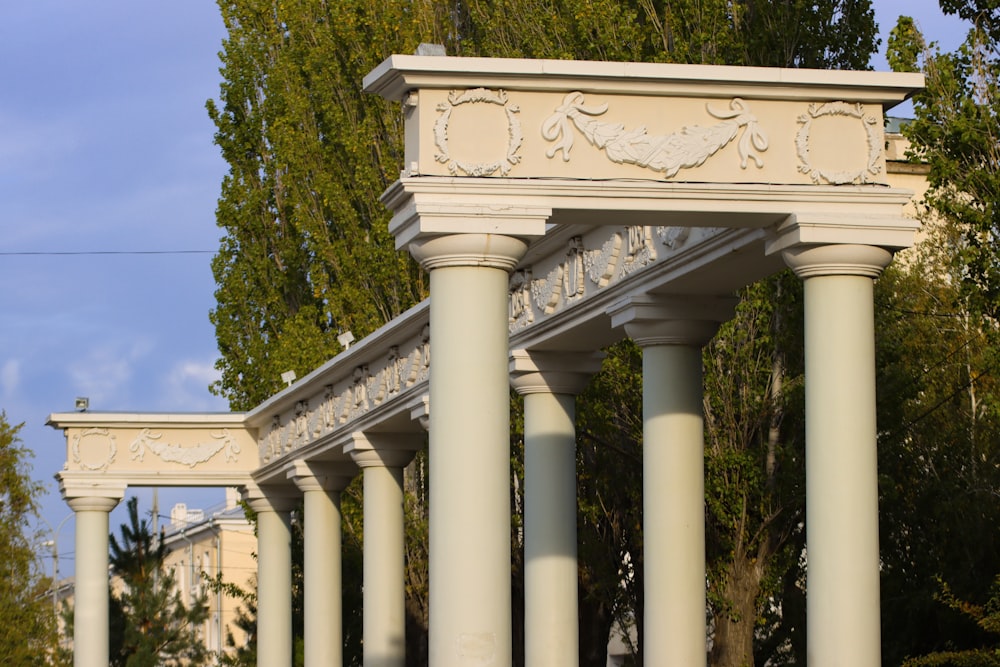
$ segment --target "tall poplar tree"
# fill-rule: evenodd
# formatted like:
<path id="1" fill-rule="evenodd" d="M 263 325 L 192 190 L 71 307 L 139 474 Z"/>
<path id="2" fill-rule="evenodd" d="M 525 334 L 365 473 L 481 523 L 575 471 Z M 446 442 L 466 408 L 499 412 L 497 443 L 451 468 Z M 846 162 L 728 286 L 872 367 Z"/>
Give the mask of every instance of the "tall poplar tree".
<path id="1" fill-rule="evenodd" d="M 419 42 L 443 43 L 449 55 L 589 59 L 864 69 L 877 40 L 870 0 L 513 0 L 285 2 L 222 0 L 220 5 L 229 34 L 224 46 L 220 101 L 208 105 L 218 129 L 216 139 L 231 168 L 222 188 L 217 217 L 224 234 L 214 265 L 218 304 L 212 315 L 220 348 L 222 379 L 215 388 L 237 409 L 248 409 L 279 388 L 282 371 L 309 372 L 338 350 L 336 333 L 350 328 L 358 339 L 426 294 L 426 281 L 405 253 L 394 253 L 378 195 L 395 179 L 402 162 L 400 113 L 396 107 L 359 91 L 363 76 L 391 53 L 412 53 Z M 798 281 L 777 278 L 746 289 L 737 324 L 722 328 L 721 342 L 706 349 L 709 439 L 707 467 L 710 596 L 715 633 L 712 665 L 776 664 L 802 650 L 798 553 L 801 548 L 801 441 L 795 417 L 796 357 L 795 317 L 784 315 L 797 302 Z M 611 622 L 634 619 L 642 633 L 641 521 L 635 500 L 641 492 L 641 421 L 638 349 L 627 344 L 613 349 L 579 412 L 581 662 L 603 665 Z M 750 366 L 740 382 L 729 376 L 733 364 Z M 769 614 L 776 598 L 784 603 L 783 614 Z M 635 574 L 621 586 L 623 567 Z M 426 609 L 426 604 L 415 600 L 409 609 Z"/>

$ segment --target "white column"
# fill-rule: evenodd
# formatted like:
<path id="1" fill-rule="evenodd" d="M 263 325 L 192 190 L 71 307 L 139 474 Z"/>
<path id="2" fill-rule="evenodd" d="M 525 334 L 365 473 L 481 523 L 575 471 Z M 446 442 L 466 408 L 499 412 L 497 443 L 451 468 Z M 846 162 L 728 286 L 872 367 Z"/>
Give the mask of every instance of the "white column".
<path id="1" fill-rule="evenodd" d="M 551 353 L 516 350 L 511 355 L 512 386 L 524 397 L 524 527 L 525 663 L 527 667 L 577 667 L 579 662 L 578 575 L 577 571 L 575 397 L 599 368 L 602 355 L 586 353 Z"/>
<path id="2" fill-rule="evenodd" d="M 413 458 L 416 449 L 404 447 L 413 441 L 413 436 L 405 435 L 368 438 L 358 432 L 350 455 L 363 471 L 364 494 L 363 613 L 363 662 L 366 667 L 404 667 L 406 659 L 405 626 L 405 551 L 403 469 Z"/>
<path id="3" fill-rule="evenodd" d="M 257 664 L 261 667 L 291 667 L 293 648 L 292 625 L 291 527 L 290 514 L 297 500 L 285 489 L 266 490 L 261 487 L 246 488 L 245 497 L 250 507 L 257 515 L 258 551 L 257 600 Z"/>
<path id="4" fill-rule="evenodd" d="M 643 656 L 645 665 L 694 667 L 707 664 L 705 536 L 704 517 L 704 439 L 701 347 L 714 335 L 719 323 L 731 316 L 734 300 L 729 298 L 692 296 L 663 298 L 631 297 L 611 307 L 613 326 L 624 325 L 628 334 L 643 349 L 643 551 L 644 609 Z"/>
<path id="5" fill-rule="evenodd" d="M 877 667 L 881 665 L 880 648 L 879 570 L 873 281 L 892 258 L 888 251 L 873 246 L 833 245 L 795 248 L 784 252 L 784 259 L 804 281 L 806 408 L 807 641 L 810 667 Z"/>
<path id="6" fill-rule="evenodd" d="M 357 469 L 352 462 L 321 463 L 296 460 L 287 473 L 303 494 L 304 588 L 303 594 L 304 616 L 304 667 L 340 667 L 343 663 L 342 572 L 342 520 L 340 506 L 340 492 L 349 484 Z"/>
<path id="7" fill-rule="evenodd" d="M 76 524 L 75 537 L 76 562 L 75 567 L 74 633 L 73 642 L 74 667 L 106 667 L 109 663 L 109 513 L 122 499 L 118 497 L 67 497 L 67 502 L 74 511 Z"/>
<path id="8" fill-rule="evenodd" d="M 466 667 L 470 665 L 510 665 L 512 656 L 510 571 L 509 386 L 507 365 L 508 345 L 508 275 L 527 248 L 520 239 L 490 234 L 465 234 L 424 238 L 411 243 L 410 251 L 430 273 L 430 327 L 432 339 L 433 370 L 430 377 L 429 494 L 429 593 L 430 617 L 429 662 L 436 667 Z"/>

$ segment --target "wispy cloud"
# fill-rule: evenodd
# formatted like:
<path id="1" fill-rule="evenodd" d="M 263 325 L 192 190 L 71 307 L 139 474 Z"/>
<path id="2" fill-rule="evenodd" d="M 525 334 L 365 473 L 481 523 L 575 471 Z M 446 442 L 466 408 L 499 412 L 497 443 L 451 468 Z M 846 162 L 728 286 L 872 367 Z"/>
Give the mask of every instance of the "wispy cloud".
<path id="1" fill-rule="evenodd" d="M 167 375 L 163 393 L 159 398 L 160 409 L 171 411 L 226 411 L 227 407 L 225 400 L 210 393 L 207 387 L 220 378 L 220 374 L 214 367 L 214 361 L 183 360 L 175 364 Z"/>
<path id="2" fill-rule="evenodd" d="M 0 370 L 0 392 L 5 399 L 14 395 L 20 383 L 21 376 L 20 371 L 20 362 L 15 359 L 10 359 L 5 362 Z"/>
<path id="3" fill-rule="evenodd" d="M 77 394 L 90 398 L 91 406 L 98 409 L 110 406 L 126 405 L 131 402 L 127 400 L 131 392 L 131 385 L 135 364 L 148 355 L 153 347 L 147 340 L 137 340 L 132 342 L 103 343 L 91 349 L 85 357 L 70 364 L 68 369 L 70 377 Z"/>

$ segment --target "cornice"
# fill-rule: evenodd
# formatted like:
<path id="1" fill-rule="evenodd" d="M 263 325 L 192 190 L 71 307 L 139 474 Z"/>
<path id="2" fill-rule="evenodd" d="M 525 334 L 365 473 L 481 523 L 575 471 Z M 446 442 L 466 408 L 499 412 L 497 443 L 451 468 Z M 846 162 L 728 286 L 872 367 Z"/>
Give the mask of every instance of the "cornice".
<path id="1" fill-rule="evenodd" d="M 639 95 L 725 97 L 740 96 L 779 100 L 849 99 L 860 102 L 881 104 L 887 109 L 910 97 L 924 86 L 924 75 L 913 73 L 867 72 L 680 64 L 577 61 L 565 60 L 481 58 L 391 55 L 363 79 L 364 90 L 391 100 L 402 101 L 410 91 L 420 89 L 498 88 L 526 91 L 550 91 L 581 90 L 604 94 L 635 94 Z"/>

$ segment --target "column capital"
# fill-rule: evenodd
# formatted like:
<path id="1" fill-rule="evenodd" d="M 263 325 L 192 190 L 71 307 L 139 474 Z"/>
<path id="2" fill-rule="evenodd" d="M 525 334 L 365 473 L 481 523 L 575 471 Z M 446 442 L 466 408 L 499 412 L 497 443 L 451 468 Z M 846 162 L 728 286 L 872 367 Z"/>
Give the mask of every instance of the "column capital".
<path id="1" fill-rule="evenodd" d="M 800 278 L 829 275 L 851 275 L 877 278 L 892 259 L 892 252 L 880 247 L 867 245 L 843 244 L 830 245 L 800 245 L 783 250 L 782 255 L 785 262 Z"/>
<path id="2" fill-rule="evenodd" d="M 115 508 L 121 500 L 121 498 L 98 496 L 84 496 L 78 497 L 67 498 L 66 502 L 74 512 L 89 511 L 98 511 L 109 512 Z"/>
<path id="3" fill-rule="evenodd" d="M 514 237 L 529 238 L 544 236 L 547 222 L 552 214 L 551 207 L 524 204 L 523 198 L 516 196 L 504 197 L 502 202 L 484 203 L 478 196 L 463 196 L 452 186 L 446 193 L 435 188 L 423 192 L 417 191 L 426 187 L 428 178 L 407 178 L 396 182 L 383 194 L 382 201 L 393 214 L 388 230 L 395 237 L 397 249 L 409 246 L 412 252 L 414 243 L 438 235 L 486 235 L 503 234 Z"/>
<path id="4" fill-rule="evenodd" d="M 511 351 L 509 361 L 512 387 L 521 395 L 536 393 L 550 393 L 576 395 L 582 391 L 593 375 L 600 370 L 601 363 L 605 355 L 600 352 L 559 352 L 518 349 Z"/>
<path id="5" fill-rule="evenodd" d="M 613 327 L 624 326 L 627 333 L 641 347 L 656 345 L 676 345 L 703 346 L 714 336 L 720 324 L 732 317 L 738 299 L 732 296 L 710 295 L 654 295 L 643 294 L 628 296 L 613 304 L 607 311 L 611 318 Z"/>
<path id="6" fill-rule="evenodd" d="M 345 447 L 345 453 L 349 453 L 358 467 L 363 469 L 371 467 L 405 467 L 413 458 L 416 452 L 424 446 L 424 435 L 419 433 L 369 434 L 359 431 L 352 433 L 352 439 Z"/>
<path id="7" fill-rule="evenodd" d="M 76 511 L 89 510 L 102 510 L 104 505 L 111 503 L 107 510 L 113 509 L 124 497 L 128 485 L 122 481 L 111 481 L 107 479 L 100 473 L 94 473 L 87 471 L 73 472 L 63 471 L 56 474 L 63 499 Z"/>
<path id="8" fill-rule="evenodd" d="M 240 487 L 242 500 L 246 502 L 253 511 L 258 512 L 270 511 L 275 512 L 289 512 L 295 508 L 301 496 L 297 489 L 291 486 L 269 486 L 259 485 L 252 482 Z"/>
<path id="9" fill-rule="evenodd" d="M 287 467 L 287 478 L 292 481 L 301 492 L 313 491 L 341 491 L 351 482 L 357 471 L 357 466 L 351 461 L 315 461 L 295 460 Z"/>
<path id="10" fill-rule="evenodd" d="M 423 237 L 410 242 L 410 252 L 425 270 L 431 271 L 438 268 L 459 266 L 497 268 L 509 272 L 513 270 L 527 250 L 528 243 L 519 238 L 497 234 L 465 233 Z"/>

